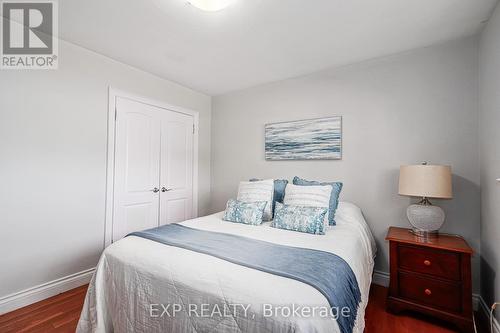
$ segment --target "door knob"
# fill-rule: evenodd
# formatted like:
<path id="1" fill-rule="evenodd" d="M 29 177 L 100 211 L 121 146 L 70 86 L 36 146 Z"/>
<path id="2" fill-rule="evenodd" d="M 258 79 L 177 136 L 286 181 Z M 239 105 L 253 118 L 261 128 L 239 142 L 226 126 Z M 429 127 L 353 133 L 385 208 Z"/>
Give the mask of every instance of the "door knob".
<path id="1" fill-rule="evenodd" d="M 162 187 L 161 190 L 163 192 L 167 192 L 172 190 L 173 189 L 169 189 L 165 187 Z"/>
<path id="2" fill-rule="evenodd" d="M 159 189 L 155 187 L 152 191 L 154 193 L 158 193 L 159 191 Z"/>

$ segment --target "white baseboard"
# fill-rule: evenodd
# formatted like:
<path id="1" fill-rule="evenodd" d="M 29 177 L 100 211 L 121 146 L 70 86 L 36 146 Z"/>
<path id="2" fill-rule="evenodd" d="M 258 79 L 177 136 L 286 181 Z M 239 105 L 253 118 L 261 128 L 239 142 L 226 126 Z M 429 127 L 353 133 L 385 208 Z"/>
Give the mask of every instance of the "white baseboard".
<path id="1" fill-rule="evenodd" d="M 92 268 L 55 280 L 30 288 L 2 297 L 0 297 L 0 315 L 51 297 L 61 293 L 86 284 L 90 282 L 95 269 Z"/>
<path id="2" fill-rule="evenodd" d="M 374 284 L 386 287 L 389 287 L 390 276 L 389 273 L 376 270 L 375 269 L 373 275 L 372 279 L 372 283 L 374 283 Z"/>

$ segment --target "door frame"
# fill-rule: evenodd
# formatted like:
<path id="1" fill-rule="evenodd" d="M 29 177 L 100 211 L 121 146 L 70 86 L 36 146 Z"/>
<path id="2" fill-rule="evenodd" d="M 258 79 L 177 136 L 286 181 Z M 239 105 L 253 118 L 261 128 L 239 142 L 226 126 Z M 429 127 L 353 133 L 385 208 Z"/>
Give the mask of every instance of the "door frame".
<path id="1" fill-rule="evenodd" d="M 113 225 L 114 180 L 115 160 L 115 141 L 116 119 L 116 101 L 118 97 L 131 100 L 163 109 L 192 116 L 194 123 L 193 148 L 193 216 L 198 218 L 198 177 L 199 125 L 199 113 L 200 112 L 176 106 L 157 100 L 124 91 L 110 86 L 108 92 L 108 124 L 107 147 L 106 184 L 105 213 L 104 248 L 112 243 Z"/>

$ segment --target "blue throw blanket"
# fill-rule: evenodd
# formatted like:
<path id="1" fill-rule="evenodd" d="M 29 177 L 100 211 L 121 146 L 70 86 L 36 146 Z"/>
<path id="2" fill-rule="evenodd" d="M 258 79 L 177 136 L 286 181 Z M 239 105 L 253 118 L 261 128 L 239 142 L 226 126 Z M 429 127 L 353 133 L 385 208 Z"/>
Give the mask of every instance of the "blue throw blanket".
<path id="1" fill-rule="evenodd" d="M 182 248 L 213 256 L 240 265 L 303 282 L 315 288 L 325 296 L 331 307 L 339 312 L 346 307 L 351 311 L 348 316 L 339 315 L 337 321 L 342 333 L 351 333 L 354 325 L 361 296 L 356 277 L 347 262 L 337 255 L 327 252 L 311 249 L 286 246 L 229 234 L 199 230 L 176 224 L 171 224 L 160 227 L 130 234 L 127 236 L 136 236 L 148 239 L 168 245 Z"/>

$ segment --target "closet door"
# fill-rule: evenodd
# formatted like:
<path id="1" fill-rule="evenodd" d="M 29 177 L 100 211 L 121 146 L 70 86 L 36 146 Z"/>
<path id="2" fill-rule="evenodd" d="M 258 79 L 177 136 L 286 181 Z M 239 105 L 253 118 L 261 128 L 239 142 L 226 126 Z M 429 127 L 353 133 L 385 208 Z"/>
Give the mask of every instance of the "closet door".
<path id="1" fill-rule="evenodd" d="M 113 225 L 113 242 L 131 232 L 159 226 L 159 222 L 160 172 L 161 119 L 161 113 L 159 109 L 145 104 L 122 98 L 117 98 L 116 107 L 115 165 L 114 194 Z"/>
<path id="2" fill-rule="evenodd" d="M 160 203 L 160 225 L 184 221 L 193 217 L 193 143 L 194 121 L 192 116 L 174 112 L 167 112 L 163 114 L 161 133 L 161 161 L 160 182 L 161 186 Z"/>

